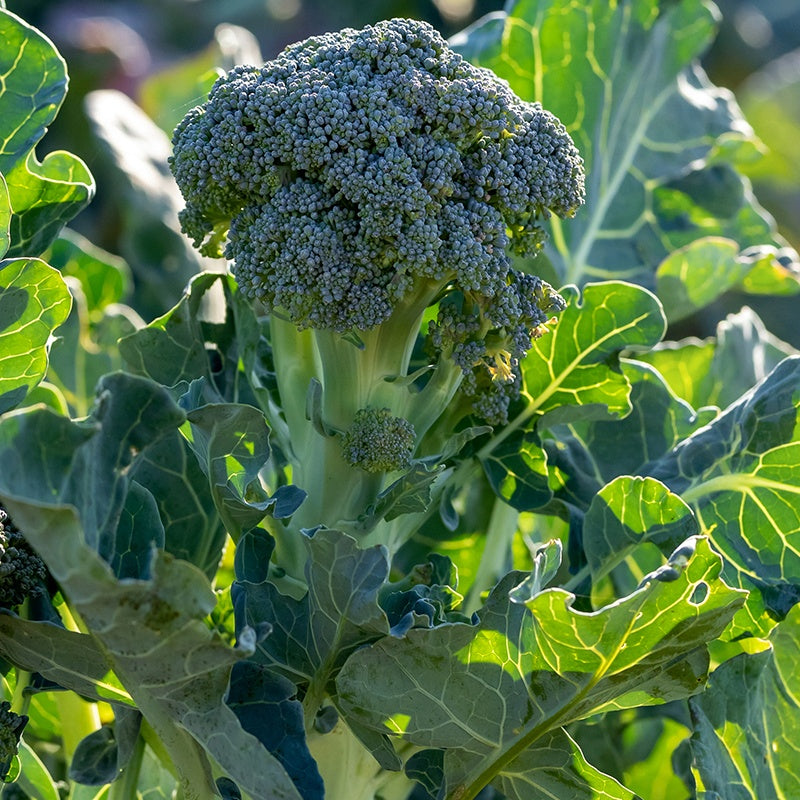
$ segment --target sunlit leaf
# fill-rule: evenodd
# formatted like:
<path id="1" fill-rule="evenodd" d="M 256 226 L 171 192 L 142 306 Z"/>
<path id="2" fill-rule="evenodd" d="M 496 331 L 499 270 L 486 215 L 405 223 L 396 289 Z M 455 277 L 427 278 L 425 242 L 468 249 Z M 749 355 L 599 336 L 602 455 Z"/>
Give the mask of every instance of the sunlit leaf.
<path id="1" fill-rule="evenodd" d="M 10 11 L 0 8 L 0 38 L 4 43 L 0 56 L 0 143 L 0 169 L 6 180 L 13 214 L 10 227 L 11 245 L 8 256 L 39 255 L 59 233 L 60 229 L 90 201 L 94 193 L 94 181 L 86 165 L 74 155 L 61 151 L 49 153 L 40 163 L 33 150 L 57 114 L 66 93 L 67 81 L 66 65 L 50 40 Z"/>

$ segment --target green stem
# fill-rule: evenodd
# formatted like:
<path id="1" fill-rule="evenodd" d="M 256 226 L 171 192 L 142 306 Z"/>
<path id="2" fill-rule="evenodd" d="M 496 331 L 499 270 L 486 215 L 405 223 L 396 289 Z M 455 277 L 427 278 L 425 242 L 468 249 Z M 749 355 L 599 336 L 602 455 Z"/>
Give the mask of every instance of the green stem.
<path id="1" fill-rule="evenodd" d="M 107 800 L 137 800 L 137 792 L 140 772 L 142 766 L 145 748 L 145 741 L 141 734 L 137 738 L 132 755 L 119 776 L 111 785 Z"/>
<path id="2" fill-rule="evenodd" d="M 512 543 L 518 529 L 519 512 L 508 504 L 498 498 L 494 503 L 487 530 L 484 549 L 474 581 L 464 602 L 464 613 L 471 614 L 482 606 L 482 594 L 491 589 L 500 577 L 508 572 L 512 564 Z"/>
<path id="3" fill-rule="evenodd" d="M 102 727 L 96 704 L 85 700 L 71 691 L 53 692 L 53 698 L 61 724 L 62 745 L 66 761 L 70 762 L 79 743 L 87 736 Z"/>

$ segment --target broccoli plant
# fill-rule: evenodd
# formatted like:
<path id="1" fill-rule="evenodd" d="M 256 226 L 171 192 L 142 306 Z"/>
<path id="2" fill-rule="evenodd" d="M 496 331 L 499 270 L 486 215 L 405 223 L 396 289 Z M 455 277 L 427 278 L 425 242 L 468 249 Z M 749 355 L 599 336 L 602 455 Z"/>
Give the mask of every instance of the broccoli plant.
<path id="1" fill-rule="evenodd" d="M 186 202 L 179 221 L 202 255 L 226 259 L 219 271 L 197 274 L 171 310 L 146 325 L 120 309 L 110 264 L 72 233 L 51 239 L 92 181 L 79 169 L 44 182 L 55 200 L 36 204 L 21 188 L 47 178 L 30 149 L 54 112 L 41 87 L 63 92 L 65 78 L 51 42 L 1 8 L 0 24 L 16 50 L 0 72 L 0 170 L 0 250 L 0 311 L 11 310 L 0 341 L 0 497 L 31 549 L 6 525 L 0 577 L 42 558 L 50 591 L 27 601 L 18 593 L 0 603 L 0 664 L 10 711 L 30 717 L 19 752 L 18 787 L 31 797 L 57 798 L 61 777 L 74 797 L 288 800 L 525 800 L 536 798 L 724 797 L 733 783 L 751 797 L 799 797 L 795 747 L 800 691 L 793 663 L 800 639 L 798 354 L 747 308 L 723 320 L 712 338 L 666 341 L 675 324 L 732 289 L 765 295 L 800 294 L 800 261 L 757 204 L 737 168 L 758 149 L 731 96 L 711 86 L 696 60 L 713 36 L 716 13 L 706 0 L 590 2 L 514 1 L 448 42 L 426 23 L 399 18 L 306 39 L 266 63 L 215 73 L 175 131 L 170 166 Z"/>
<path id="2" fill-rule="evenodd" d="M 188 205 L 181 215 L 184 229 L 205 254 L 229 258 L 240 293 L 268 318 L 280 413 L 268 421 L 292 468 L 293 481 L 308 494 L 286 533 L 276 527 L 281 564 L 301 575 L 305 556 L 297 531 L 323 525 L 350 531 L 377 496 L 414 459 L 435 458 L 467 417 L 503 424 L 521 383 L 518 365 L 564 300 L 545 282 L 512 266 L 512 255 L 536 255 L 546 237 L 543 224 L 552 213 L 570 218 L 583 201 L 583 163 L 564 127 L 539 104 L 522 101 L 490 71 L 471 66 L 427 23 L 397 19 L 366 28 L 315 37 L 291 46 L 264 67 L 238 67 L 216 82 L 205 105 L 192 110 L 176 128 L 171 166 Z M 370 539 L 387 545 L 392 555 L 409 533 L 376 531 Z"/>

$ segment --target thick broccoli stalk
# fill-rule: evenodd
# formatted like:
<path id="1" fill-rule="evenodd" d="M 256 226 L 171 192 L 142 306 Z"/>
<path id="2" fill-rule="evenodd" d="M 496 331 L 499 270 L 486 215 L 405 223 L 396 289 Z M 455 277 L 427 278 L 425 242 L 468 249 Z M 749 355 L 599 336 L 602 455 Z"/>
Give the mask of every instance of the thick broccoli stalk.
<path id="1" fill-rule="evenodd" d="M 47 568 L 42 560 L 35 552 L 22 534 L 13 524 L 5 509 L 0 505 L 0 608 L 12 609 L 24 603 L 26 599 L 37 596 L 46 592 Z"/>
<path id="2" fill-rule="evenodd" d="M 12 712 L 10 702 L 4 701 L 0 703 L 0 781 L 5 781 L 10 771 L 12 765 L 18 753 L 18 748 L 22 732 L 26 725 L 28 720 L 27 716 Z"/>
<path id="3" fill-rule="evenodd" d="M 363 409 L 385 409 L 415 429 L 414 456 L 429 455 L 469 413 L 500 425 L 519 386 L 517 365 L 563 301 L 547 283 L 511 268 L 512 256 L 536 254 L 546 237 L 542 222 L 552 213 L 569 218 L 584 201 L 583 163 L 563 125 L 537 103 L 522 102 L 495 74 L 467 63 L 428 23 L 398 18 L 359 30 L 349 29 L 295 43 L 266 65 L 237 67 L 216 82 L 205 105 L 192 110 L 176 128 L 171 166 L 186 203 L 181 225 L 203 253 L 230 259 L 241 293 L 270 318 L 270 335 L 288 437 L 282 444 L 293 464 L 293 480 L 310 493 L 298 516 L 303 525 L 335 524 L 358 515 L 366 492 L 339 492 L 353 501 L 330 502 L 336 483 L 362 480 L 379 489 L 374 473 L 350 466 L 341 451 L 342 438 Z M 311 500 L 320 482 L 327 486 L 326 501 Z M 306 395 L 313 388 L 313 412 L 307 409 Z"/>

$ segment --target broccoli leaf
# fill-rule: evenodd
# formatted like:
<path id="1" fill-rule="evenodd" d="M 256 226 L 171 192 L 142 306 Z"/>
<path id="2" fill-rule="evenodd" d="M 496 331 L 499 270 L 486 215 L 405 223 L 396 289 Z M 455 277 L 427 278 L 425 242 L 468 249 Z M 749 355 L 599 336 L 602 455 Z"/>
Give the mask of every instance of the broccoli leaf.
<path id="1" fill-rule="evenodd" d="M 37 672 L 46 678 L 85 697 L 121 705 L 133 705 L 133 701 L 112 672 L 102 648 L 91 635 L 67 630 L 53 623 L 27 620 L 5 610 L 0 616 L 0 655 L 29 672 Z"/>
<path id="2" fill-rule="evenodd" d="M 740 655 L 721 665 L 711 676 L 704 694 L 689 700 L 694 730 L 691 739 L 691 748 L 694 758 L 694 771 L 701 789 L 721 797 L 746 800 L 791 797 L 800 794 L 800 777 L 797 771 L 797 744 L 800 733 L 800 684 L 797 667 L 800 650 L 800 609 L 796 605 L 770 636 L 771 648 L 760 653 Z"/>
<path id="3" fill-rule="evenodd" d="M 267 579 L 266 568 L 272 549 L 272 542 L 260 529 L 254 529 L 243 536 L 236 554 L 237 579 L 232 588 L 238 628 L 248 626 L 256 629 L 267 621 L 272 627 L 272 633 L 256 645 L 256 660 L 279 672 L 296 683 L 312 685 L 305 695 L 308 706 L 322 700 L 330 682 L 349 654 L 365 643 L 389 634 L 388 619 L 378 603 L 378 594 L 388 575 L 389 566 L 385 549 L 379 546 L 362 550 L 352 538 L 338 531 L 319 529 L 305 541 L 309 559 L 306 565 L 307 592 L 299 601 L 283 595 Z M 309 708 L 308 713 L 316 714 L 318 708 Z"/>
<path id="4" fill-rule="evenodd" d="M 737 162 L 754 151 L 753 136 L 729 93 L 712 86 L 696 61 L 713 38 L 718 15 L 714 7 L 702 0 L 683 0 L 667 4 L 652 0 L 641 0 L 612 4 L 596 0 L 576 6 L 569 0 L 518 0 L 509 4 L 505 13 L 491 15 L 454 40 L 456 48 L 475 63 L 497 72 L 523 99 L 539 101 L 566 125 L 587 165 L 586 206 L 567 226 L 554 221 L 552 243 L 546 248 L 563 281 L 582 284 L 589 279 L 619 277 L 653 287 L 656 267 L 669 252 L 711 235 L 733 239 L 741 249 L 757 248 L 756 262 L 741 283 L 768 292 L 800 291 L 800 266 L 795 251 L 783 249 L 772 224 L 753 198 L 748 185 L 736 171 Z"/>
<path id="5" fill-rule="evenodd" d="M 282 486 L 270 497 L 260 483 L 259 472 L 270 459 L 269 430 L 261 412 L 251 406 L 236 404 L 207 404 L 188 411 L 187 420 L 182 429 L 209 483 L 209 489 L 227 532 L 237 540 L 242 531 L 257 525 L 268 512 L 279 518 L 291 516 L 303 500 L 305 494 L 294 486 Z"/>
<path id="6" fill-rule="evenodd" d="M 0 38 L 4 43 L 0 58 L 0 136 L 0 171 L 5 176 L 13 214 L 10 227 L 11 245 L 8 256 L 37 255 L 44 251 L 63 226 L 90 201 L 94 193 L 94 181 L 85 164 L 74 155 L 61 151 L 51 153 L 39 163 L 33 150 L 57 114 L 66 93 L 67 80 L 66 65 L 50 40 L 11 12 L 0 8 Z"/>
<path id="7" fill-rule="evenodd" d="M 53 337 L 53 331 L 68 318 L 72 302 L 70 294 L 59 272 L 38 259 L 21 258 L 0 261 L 0 412 L 7 411 L 20 403 L 30 389 L 36 386 L 46 374 L 50 347 Z"/>
<path id="8" fill-rule="evenodd" d="M 398 736 L 418 746 L 445 748 L 446 799 L 470 795 L 494 776 L 514 776 L 518 756 L 564 724 L 601 710 L 658 703 L 695 693 L 702 682 L 708 664 L 704 644 L 720 634 L 743 601 L 743 594 L 731 589 L 718 578 L 723 564 L 704 539 L 689 540 L 674 555 L 669 570 L 650 575 L 636 592 L 590 615 L 572 610 L 574 596 L 560 589 L 546 589 L 523 603 L 510 600 L 509 593 L 523 575 L 511 572 L 493 591 L 476 624 L 448 624 L 429 629 L 411 629 L 403 639 L 387 637 L 352 654 L 337 677 L 338 700 L 350 718 L 381 733 Z"/>
<path id="9" fill-rule="evenodd" d="M 694 433 L 653 464 L 647 472 L 665 483 L 692 507 L 703 533 L 707 533 L 726 561 L 725 576 L 728 581 L 752 590 L 744 611 L 738 618 L 732 634 L 746 632 L 765 635 L 775 623 L 764 611 L 763 604 L 780 620 L 800 595 L 800 554 L 793 542 L 800 528 L 798 465 L 800 461 L 800 357 L 786 358 L 761 382 L 707 426 Z"/>

